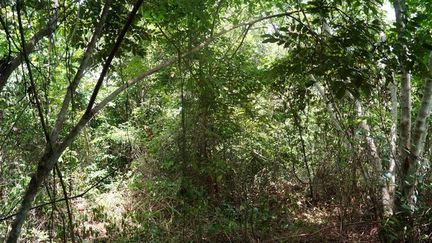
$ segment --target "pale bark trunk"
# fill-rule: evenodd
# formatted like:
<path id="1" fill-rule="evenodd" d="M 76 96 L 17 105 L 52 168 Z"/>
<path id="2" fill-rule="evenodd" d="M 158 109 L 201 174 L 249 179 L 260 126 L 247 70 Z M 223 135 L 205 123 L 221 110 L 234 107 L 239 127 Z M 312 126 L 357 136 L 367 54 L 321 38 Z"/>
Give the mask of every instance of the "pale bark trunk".
<path id="1" fill-rule="evenodd" d="M 362 107 L 360 101 L 356 100 L 355 99 L 355 103 L 357 114 L 357 116 L 363 120 L 360 123 L 360 127 L 363 131 L 365 138 L 366 143 L 369 150 L 369 153 L 373 161 L 374 166 L 376 174 L 377 173 L 382 173 L 382 162 L 380 156 L 379 156 L 377 147 L 374 140 L 371 135 L 370 128 L 367 122 L 364 118 L 364 115 Z"/>
<path id="2" fill-rule="evenodd" d="M 420 107 L 415 121 L 415 125 L 412 137 L 411 144 L 411 155 L 409 159 L 410 161 L 407 173 L 406 181 L 408 182 L 404 191 L 408 193 L 407 197 L 409 205 L 413 209 L 415 205 L 416 201 L 416 188 L 420 175 L 420 168 L 419 163 L 422 163 L 423 158 L 422 160 L 421 156 L 423 152 L 424 143 L 427 131 L 427 120 L 430 115 L 431 110 L 432 106 L 432 79 L 428 78 L 425 85 L 422 99 Z M 429 67 L 432 71 L 432 52 L 431 54 L 429 63 Z"/>
<path id="3" fill-rule="evenodd" d="M 55 141 L 57 138 L 63 126 L 63 124 L 66 119 L 66 114 L 73 95 L 82 78 L 84 74 L 84 71 L 88 68 L 91 55 L 92 55 L 94 48 L 100 36 L 107 17 L 109 8 L 111 4 L 111 0 L 107 0 L 103 9 L 100 20 L 96 27 L 92 37 L 83 56 L 79 67 L 70 85 L 67 90 L 66 94 L 63 100 L 62 106 L 57 117 L 53 130 L 51 134 L 51 138 Z"/>
<path id="4" fill-rule="evenodd" d="M 409 71 L 406 67 L 407 57 L 407 46 L 403 42 L 402 37 L 405 31 L 405 0 L 394 0 L 394 7 L 395 11 L 398 37 L 398 41 L 401 46 L 402 50 L 398 57 L 399 59 L 401 75 L 401 85 L 400 104 L 401 108 L 400 129 L 400 151 L 402 167 L 401 174 L 402 178 L 401 179 L 402 183 L 404 183 L 408 170 L 410 166 L 410 161 L 409 157 L 411 145 L 411 106 L 412 108 L 411 99 L 411 77 Z"/>
<path id="5" fill-rule="evenodd" d="M 415 125 L 412 138 L 411 146 L 411 151 L 415 158 L 421 156 L 423 146 L 422 145 L 423 138 L 426 134 L 426 129 L 427 125 L 426 122 L 428 117 L 429 117 L 432 105 L 432 76 L 426 80 L 426 83 L 424 89 L 422 101 L 416 118 Z M 432 51 L 429 60 L 429 68 L 432 75 Z"/>
<path id="6" fill-rule="evenodd" d="M 421 156 L 423 148 L 423 144 L 422 143 L 426 134 L 427 129 L 427 119 L 430 115 L 432 104 L 432 79 L 427 79 L 422 100 L 415 123 L 412 139 L 412 143 L 411 151 L 414 158 L 417 159 Z"/>
<path id="7" fill-rule="evenodd" d="M 400 98 L 401 109 L 400 132 L 400 140 L 401 160 L 404 164 L 408 163 L 409 157 L 409 150 L 411 146 L 411 111 L 412 107 L 411 100 L 411 78 L 409 73 L 404 70 L 401 76 L 401 86 L 402 84 Z"/>
<path id="8" fill-rule="evenodd" d="M 387 189 L 389 198 L 387 200 L 383 200 L 386 205 L 388 205 L 384 207 L 384 216 L 387 217 L 393 215 L 394 211 L 395 190 L 396 178 L 396 170 L 395 172 L 398 157 L 397 156 L 397 129 L 398 109 L 397 92 L 397 88 L 394 83 L 390 83 L 389 87 L 391 95 L 391 115 L 392 123 L 390 131 L 390 152 L 389 163 L 386 177 L 387 181 L 386 186 L 387 184 Z"/>
<path id="9" fill-rule="evenodd" d="M 403 204 L 406 202 L 410 205 L 412 209 L 414 208 L 415 198 L 412 192 L 414 187 L 414 174 L 412 174 L 416 161 L 413 159 L 411 141 L 411 111 L 412 107 L 411 100 L 411 77 L 409 71 L 406 66 L 407 60 L 407 47 L 403 40 L 403 36 L 406 30 L 405 27 L 405 13 L 406 9 L 405 0 L 395 0 L 394 4 L 396 19 L 396 28 L 398 36 L 398 42 L 402 49 L 398 57 L 400 65 L 401 77 L 401 85 L 400 104 L 401 108 L 400 123 L 400 146 L 399 144 L 400 154 L 401 171 L 400 174 L 400 184 L 401 190 L 399 204 L 398 206 L 402 209 Z"/>
<path id="10" fill-rule="evenodd" d="M 371 135 L 371 130 L 367 122 L 364 118 L 363 110 L 361 104 L 359 100 L 355 100 L 355 104 L 358 117 L 362 119 L 360 123 L 360 127 L 363 131 L 367 147 L 368 147 L 369 153 L 370 156 L 374 165 L 374 176 L 376 181 L 381 189 L 381 201 L 384 215 L 387 216 L 393 212 L 392 197 L 390 193 L 384 176 L 383 177 L 383 172 L 382 161 L 379 155 L 377 147 L 373 138 Z"/>

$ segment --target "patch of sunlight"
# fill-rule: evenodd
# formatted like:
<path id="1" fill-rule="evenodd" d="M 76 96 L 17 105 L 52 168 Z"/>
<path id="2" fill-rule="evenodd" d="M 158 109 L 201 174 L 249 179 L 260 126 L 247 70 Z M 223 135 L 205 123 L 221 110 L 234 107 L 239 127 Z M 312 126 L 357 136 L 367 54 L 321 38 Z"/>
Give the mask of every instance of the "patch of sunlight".
<path id="1" fill-rule="evenodd" d="M 115 190 L 102 194 L 99 198 L 97 204 L 103 207 L 105 210 L 107 214 L 108 218 L 119 220 L 121 220 L 122 217 L 126 210 L 125 210 L 124 206 L 126 203 L 125 198 L 121 191 L 113 191 Z"/>
<path id="2" fill-rule="evenodd" d="M 392 5 L 389 1 L 385 1 L 383 5 L 383 10 L 384 10 L 387 22 L 390 23 L 394 22 L 396 18 L 394 9 Z"/>
<path id="3" fill-rule="evenodd" d="M 328 211 L 315 207 L 311 208 L 306 210 L 302 213 L 296 219 L 301 221 L 306 222 L 310 224 L 326 224 L 328 221 L 330 214 Z"/>

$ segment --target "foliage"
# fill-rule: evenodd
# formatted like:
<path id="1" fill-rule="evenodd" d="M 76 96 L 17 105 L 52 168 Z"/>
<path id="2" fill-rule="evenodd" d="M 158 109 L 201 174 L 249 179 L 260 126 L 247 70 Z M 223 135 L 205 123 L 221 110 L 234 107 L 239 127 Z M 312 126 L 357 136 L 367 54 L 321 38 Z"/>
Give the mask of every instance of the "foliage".
<path id="1" fill-rule="evenodd" d="M 24 194 L 36 177 L 31 175 L 47 167 L 49 155 L 60 154 L 41 182 L 20 236 L 21 241 L 83 242 L 87 241 L 148 242 L 367 241 L 413 241 L 430 239 L 431 191 L 429 126 L 423 131 L 422 154 L 415 156 L 415 171 L 407 177 L 402 173 L 404 162 L 398 159 L 408 148 L 393 149 L 392 136 L 402 122 L 401 112 L 394 119 L 392 87 L 403 93 L 403 67 L 412 77 L 413 131 L 417 115 L 425 114 L 422 99 L 430 78 L 429 55 L 431 48 L 432 5 L 428 1 L 406 0 L 402 25 L 389 19 L 382 0 L 361 1 L 321 0 L 298 1 L 188 0 L 145 1 L 136 13 L 123 39 L 120 34 L 136 1 L 63 0 L 58 1 L 4 1 L 0 3 L 0 233 L 0 241 L 9 231 Z M 386 215 L 382 189 L 392 181 L 393 175 L 397 176 L 394 192 L 394 215 Z M 417 201 L 413 207 L 403 193 L 405 181 L 414 181 Z M 71 100 L 64 110 L 64 123 L 57 127 L 69 92 Z M 109 67 L 107 75 L 97 81 L 104 66 Z M 391 170 L 392 159 L 398 163 L 396 172 Z M 89 52 L 93 36 L 96 40 L 93 51 Z M 115 43 L 120 40 L 122 45 L 115 53 Z M 96 107 L 89 102 L 96 93 Z M 396 106 L 403 107 L 402 100 L 396 99 Z M 110 64 L 107 60 L 111 52 L 114 58 Z M 109 6 L 105 21 L 103 10 Z M 377 157 L 382 168 L 377 170 Z"/>

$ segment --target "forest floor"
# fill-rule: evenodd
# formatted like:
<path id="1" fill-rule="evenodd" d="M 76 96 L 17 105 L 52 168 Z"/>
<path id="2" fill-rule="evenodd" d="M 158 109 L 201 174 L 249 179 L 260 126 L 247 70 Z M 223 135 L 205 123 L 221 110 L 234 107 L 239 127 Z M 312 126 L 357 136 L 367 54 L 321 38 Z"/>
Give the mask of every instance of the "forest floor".
<path id="1" fill-rule="evenodd" d="M 351 211 L 347 211 L 343 212 L 340 207 L 335 204 L 329 203 L 323 203 L 316 206 L 312 206 L 305 197 L 305 193 L 301 192 L 293 193 L 292 191 L 279 194 L 277 202 L 285 207 L 290 209 L 289 218 L 289 225 L 282 230 L 276 230 L 276 232 L 271 232 L 271 238 L 264 240 L 259 240 L 253 237 L 248 237 L 250 242 L 379 242 L 378 235 L 378 223 L 364 219 L 366 218 L 359 209 Z M 130 203 L 133 196 L 128 190 L 118 190 L 121 188 L 113 188 L 97 196 L 99 199 L 91 200 L 82 198 L 75 202 L 75 210 L 82 215 L 94 215 L 90 218 L 86 218 L 78 229 L 80 236 L 98 242 L 118 242 L 110 236 L 118 234 L 121 228 L 130 228 L 131 225 L 117 227 L 128 221 L 127 216 L 125 217 L 135 207 L 131 207 Z M 226 239 L 220 241 L 224 243 Z"/>
<path id="2" fill-rule="evenodd" d="M 305 208 L 303 212 L 299 212 L 295 219 L 294 223 L 295 227 L 287 232 L 283 233 L 267 242 L 349 242 L 379 242 L 378 235 L 378 224 L 374 222 L 351 219 L 351 222 L 344 222 L 342 225 L 340 218 L 337 214 L 338 208 L 329 206 L 324 207 L 315 207 Z"/>

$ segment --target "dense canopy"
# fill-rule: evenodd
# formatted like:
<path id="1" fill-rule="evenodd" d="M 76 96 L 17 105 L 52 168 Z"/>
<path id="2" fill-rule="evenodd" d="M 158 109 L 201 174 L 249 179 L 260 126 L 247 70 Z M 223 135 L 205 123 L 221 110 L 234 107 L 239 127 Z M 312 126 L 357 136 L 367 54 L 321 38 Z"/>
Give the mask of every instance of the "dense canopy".
<path id="1" fill-rule="evenodd" d="M 420 0 L 149 0 L 3 0 L 0 4 L 0 242 L 283 242 L 415 242 L 432 240 L 432 192 L 430 118 L 432 103 L 432 2 Z"/>

